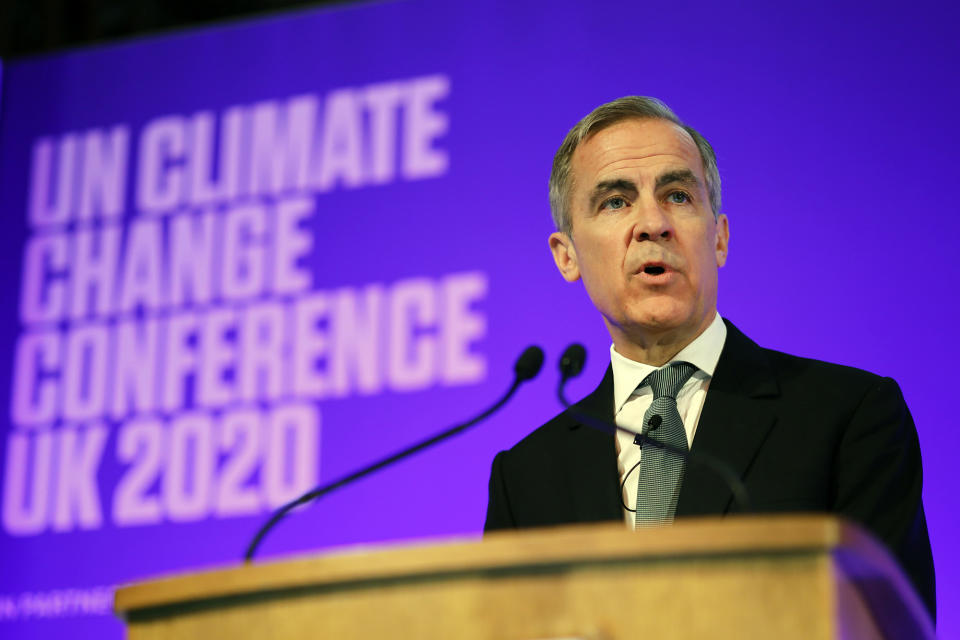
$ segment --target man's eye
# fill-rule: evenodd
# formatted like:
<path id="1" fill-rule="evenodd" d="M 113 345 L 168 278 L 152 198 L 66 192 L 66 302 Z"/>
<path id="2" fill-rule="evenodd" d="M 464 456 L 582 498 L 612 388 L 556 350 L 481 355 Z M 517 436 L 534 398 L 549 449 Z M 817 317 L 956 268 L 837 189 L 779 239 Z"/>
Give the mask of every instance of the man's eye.
<path id="1" fill-rule="evenodd" d="M 616 196 L 608 199 L 601 205 L 601 208 L 606 209 L 610 209 L 617 210 L 625 207 L 629 204 L 626 199 L 620 196 Z"/>
<path id="2" fill-rule="evenodd" d="M 686 192 L 680 191 L 673 191 L 668 196 L 668 200 L 675 204 L 684 204 L 690 202 L 690 196 Z"/>

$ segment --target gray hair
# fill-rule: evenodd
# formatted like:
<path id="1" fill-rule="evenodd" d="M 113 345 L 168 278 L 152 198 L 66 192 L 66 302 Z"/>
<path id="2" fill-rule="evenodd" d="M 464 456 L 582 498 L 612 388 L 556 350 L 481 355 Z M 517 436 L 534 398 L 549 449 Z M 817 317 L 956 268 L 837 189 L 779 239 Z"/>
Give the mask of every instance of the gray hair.
<path id="1" fill-rule="evenodd" d="M 570 234 L 572 230 L 572 222 L 569 199 L 572 188 L 572 158 L 579 145 L 596 133 L 619 122 L 630 119 L 659 119 L 671 122 L 681 127 L 690 135 L 697 147 L 701 158 L 711 207 L 715 217 L 719 215 L 721 203 L 721 183 L 714 150 L 706 139 L 693 128 L 684 124 L 668 106 L 656 98 L 640 96 L 627 96 L 599 106 L 586 116 L 569 131 L 554 158 L 549 184 L 549 195 L 552 217 L 557 230 Z"/>

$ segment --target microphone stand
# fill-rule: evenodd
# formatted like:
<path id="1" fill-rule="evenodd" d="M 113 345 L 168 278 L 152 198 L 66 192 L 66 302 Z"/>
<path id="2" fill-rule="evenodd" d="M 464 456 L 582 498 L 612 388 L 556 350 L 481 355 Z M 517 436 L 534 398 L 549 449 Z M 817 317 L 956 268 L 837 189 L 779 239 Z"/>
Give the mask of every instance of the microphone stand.
<path id="1" fill-rule="evenodd" d="M 539 372 L 543 362 L 543 353 L 539 347 L 531 346 L 526 349 L 518 359 L 515 368 L 515 378 L 508 390 L 496 403 L 474 418 L 422 440 L 400 451 L 385 457 L 365 467 L 309 491 L 278 508 L 260 528 L 248 546 L 244 555 L 244 562 L 250 564 L 265 535 L 288 513 L 296 507 L 318 499 L 377 471 L 462 432 L 487 418 L 506 404 L 515 393 L 522 383 L 535 377 Z"/>

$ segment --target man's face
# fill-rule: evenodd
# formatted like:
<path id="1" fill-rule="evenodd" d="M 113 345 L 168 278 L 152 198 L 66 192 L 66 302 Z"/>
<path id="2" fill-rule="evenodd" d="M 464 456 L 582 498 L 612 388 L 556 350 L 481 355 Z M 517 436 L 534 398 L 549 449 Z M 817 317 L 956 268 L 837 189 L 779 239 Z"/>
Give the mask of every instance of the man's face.
<path id="1" fill-rule="evenodd" d="M 549 237 L 556 264 L 567 281 L 582 279 L 593 304 L 601 312 L 618 352 L 630 358 L 654 344 L 688 343 L 712 322 L 716 308 L 718 267 L 725 263 L 729 236 L 726 215 L 715 219 L 710 206 L 700 155 L 691 137 L 680 127 L 663 119 L 633 119 L 619 122 L 593 135 L 579 146 L 572 157 L 572 189 L 570 195 L 572 238 L 558 232 Z"/>

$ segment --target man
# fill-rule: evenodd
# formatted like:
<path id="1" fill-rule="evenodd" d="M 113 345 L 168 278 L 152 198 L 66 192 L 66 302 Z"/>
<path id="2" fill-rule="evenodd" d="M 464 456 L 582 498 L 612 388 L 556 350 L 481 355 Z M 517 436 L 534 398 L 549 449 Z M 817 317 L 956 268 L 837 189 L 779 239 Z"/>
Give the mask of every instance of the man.
<path id="1" fill-rule="evenodd" d="M 864 525 L 885 542 L 901 562 L 930 611 L 935 617 L 934 571 L 921 499 L 921 460 L 915 427 L 895 381 L 855 369 L 796 357 L 760 348 L 717 313 L 718 268 L 725 264 L 729 241 L 729 220 L 720 211 L 720 180 L 712 147 L 698 132 L 684 125 L 667 106 L 653 98 L 627 97 L 598 107 L 571 130 L 555 156 L 550 182 L 550 201 L 557 230 L 548 241 L 560 274 L 569 282 L 581 281 L 612 337 L 611 365 L 598 389 L 575 405 L 493 460 L 486 530 L 625 518 L 632 527 L 671 521 L 676 517 L 734 512 L 738 510 L 728 485 L 708 466 L 683 464 L 683 458 L 635 439 L 631 431 L 657 437 L 685 451 L 723 461 L 743 480 L 755 512 L 835 512 Z M 599 416 L 622 427 L 615 438 L 582 424 L 577 415 Z"/>

